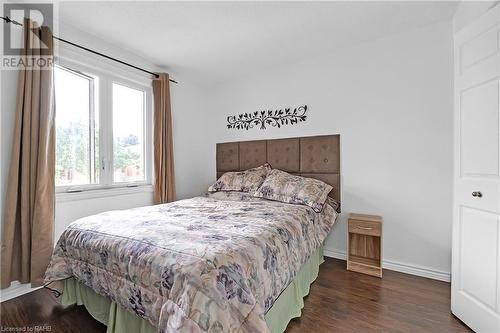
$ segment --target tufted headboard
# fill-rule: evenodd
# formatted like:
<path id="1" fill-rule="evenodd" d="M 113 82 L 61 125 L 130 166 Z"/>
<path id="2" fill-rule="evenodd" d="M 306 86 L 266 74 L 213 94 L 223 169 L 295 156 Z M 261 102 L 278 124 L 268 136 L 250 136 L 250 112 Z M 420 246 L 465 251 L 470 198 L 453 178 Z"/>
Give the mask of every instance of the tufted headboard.
<path id="1" fill-rule="evenodd" d="M 340 135 L 328 135 L 324 136 L 303 137 L 265 140 L 218 143 L 216 147 L 216 175 L 218 179 L 224 172 L 233 171 L 240 171 L 259 166 L 267 162 L 274 168 L 294 174 L 321 180 L 331 185 L 333 189 L 329 195 L 340 202 L 341 197 L 340 164 Z"/>

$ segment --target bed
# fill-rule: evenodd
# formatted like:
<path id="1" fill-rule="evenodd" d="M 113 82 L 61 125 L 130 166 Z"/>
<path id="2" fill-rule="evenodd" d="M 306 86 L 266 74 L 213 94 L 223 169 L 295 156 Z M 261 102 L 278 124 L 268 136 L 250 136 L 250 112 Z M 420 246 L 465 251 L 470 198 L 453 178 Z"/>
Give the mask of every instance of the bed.
<path id="1" fill-rule="evenodd" d="M 304 205 L 292 204 L 258 198 L 242 192 L 218 192 L 167 204 L 119 211 L 111 211 L 77 220 L 68 227 L 59 240 L 46 274 L 46 283 L 64 282 L 62 305 L 83 304 L 93 317 L 108 326 L 108 332 L 283 332 L 291 319 L 300 315 L 303 297 L 308 294 L 310 284 L 316 279 L 322 258 L 322 245 L 338 216 L 335 207 L 326 204 L 320 213 Z M 319 179 L 333 187 L 329 195 L 340 203 L 340 178 L 339 135 L 241 142 L 217 144 L 216 172 L 218 177 L 225 172 L 246 170 L 268 162 L 275 168 L 306 177 Z"/>

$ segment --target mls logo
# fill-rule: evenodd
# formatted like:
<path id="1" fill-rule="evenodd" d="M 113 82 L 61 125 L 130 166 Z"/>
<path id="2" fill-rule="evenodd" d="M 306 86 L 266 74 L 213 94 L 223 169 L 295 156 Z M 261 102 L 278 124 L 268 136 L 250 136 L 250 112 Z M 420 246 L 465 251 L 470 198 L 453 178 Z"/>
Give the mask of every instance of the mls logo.
<path id="1" fill-rule="evenodd" d="M 53 29 L 53 4 L 49 3 L 24 3 L 20 4 L 10 3 L 4 3 L 3 8 L 3 16 L 8 17 L 13 21 L 24 24 L 24 18 L 28 18 L 33 21 L 33 28 L 38 28 L 43 25 Z M 23 53 L 25 40 L 23 38 L 19 38 L 21 29 L 20 25 L 12 24 L 4 24 L 3 42 L 4 56 L 17 56 Z M 44 49 L 48 47 L 41 42 L 37 43 L 42 54 Z M 38 38 L 36 34 L 33 34 L 30 30 L 31 38 Z"/>

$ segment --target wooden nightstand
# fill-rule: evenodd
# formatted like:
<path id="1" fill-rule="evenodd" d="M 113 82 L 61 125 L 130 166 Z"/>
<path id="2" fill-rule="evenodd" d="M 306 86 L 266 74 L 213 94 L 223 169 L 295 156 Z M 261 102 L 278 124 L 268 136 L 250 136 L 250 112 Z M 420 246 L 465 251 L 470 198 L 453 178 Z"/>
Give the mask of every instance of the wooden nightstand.
<path id="1" fill-rule="evenodd" d="M 350 270 L 375 276 L 382 277 L 381 253 L 382 245 L 381 241 L 382 237 L 382 217 L 373 215 L 357 214 L 351 213 L 348 219 L 348 234 L 347 241 L 348 245 L 347 264 L 347 269 Z"/>

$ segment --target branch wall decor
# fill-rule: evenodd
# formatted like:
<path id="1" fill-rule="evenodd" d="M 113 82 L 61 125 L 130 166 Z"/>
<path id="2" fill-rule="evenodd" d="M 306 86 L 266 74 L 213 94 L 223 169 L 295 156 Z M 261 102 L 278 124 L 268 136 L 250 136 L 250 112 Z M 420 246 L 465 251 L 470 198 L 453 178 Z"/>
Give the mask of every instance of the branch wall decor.
<path id="1" fill-rule="evenodd" d="M 255 126 L 260 125 L 260 129 L 266 129 L 266 125 L 279 128 L 284 125 L 292 125 L 306 120 L 307 105 L 303 105 L 295 108 L 292 110 L 288 108 L 276 110 L 260 111 L 256 111 L 252 113 L 246 113 L 235 116 L 227 116 L 227 129 L 245 129 L 247 130 Z"/>

